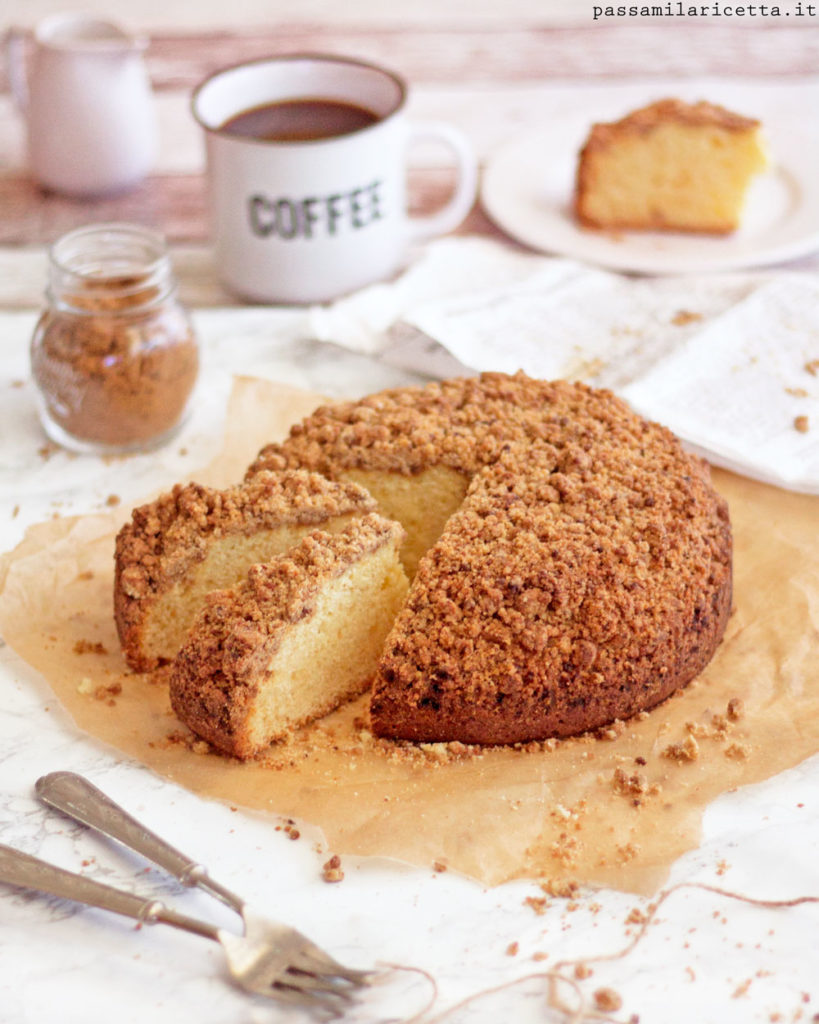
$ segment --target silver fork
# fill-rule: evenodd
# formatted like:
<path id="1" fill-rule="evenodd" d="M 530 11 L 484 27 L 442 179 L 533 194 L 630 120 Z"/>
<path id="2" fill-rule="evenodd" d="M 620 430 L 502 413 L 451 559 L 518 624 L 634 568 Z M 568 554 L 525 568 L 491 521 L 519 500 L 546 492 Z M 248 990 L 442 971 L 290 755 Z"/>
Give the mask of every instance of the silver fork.
<path id="1" fill-rule="evenodd" d="M 159 901 L 139 897 L 64 871 L 7 847 L 0 847 L 0 879 L 107 909 L 147 923 L 165 923 L 221 943 L 231 975 L 240 986 L 254 993 L 308 1008 L 320 1009 L 337 1014 L 352 1002 L 354 992 L 368 984 L 376 972 L 343 966 L 293 927 L 268 920 L 249 908 L 243 899 L 209 877 L 207 870 L 154 833 L 80 775 L 70 772 L 54 772 L 37 780 L 36 795 L 45 803 L 136 851 L 174 875 L 183 885 L 203 889 L 239 914 L 245 926 L 241 936 L 169 910 Z"/>

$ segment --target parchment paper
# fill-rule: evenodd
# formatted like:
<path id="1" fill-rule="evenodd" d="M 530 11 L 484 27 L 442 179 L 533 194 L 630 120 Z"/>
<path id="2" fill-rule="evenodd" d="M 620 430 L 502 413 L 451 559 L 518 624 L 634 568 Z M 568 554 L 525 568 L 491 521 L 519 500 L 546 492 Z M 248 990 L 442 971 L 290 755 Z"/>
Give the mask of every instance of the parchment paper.
<path id="1" fill-rule="evenodd" d="M 549 890 L 569 879 L 649 893 L 662 883 L 674 858 L 697 844 L 703 808 L 719 793 L 793 766 L 819 748 L 819 499 L 780 490 L 717 470 L 714 483 L 729 501 L 735 534 L 735 608 L 724 640 L 713 662 L 695 683 L 657 709 L 600 737 L 589 736 L 528 750 L 498 749 L 455 755 L 438 744 L 419 748 L 374 742 L 367 731 L 365 698 L 319 722 L 257 762 L 245 764 L 211 753 L 175 720 L 161 671 L 152 677 L 128 672 L 120 655 L 112 618 L 112 559 L 115 533 L 130 511 L 40 523 L 0 563 L 0 630 L 8 643 L 45 678 L 79 728 L 203 796 L 312 823 L 322 829 L 333 853 L 389 856 L 420 865 L 445 865 L 491 885 L 519 877 L 542 879 Z M 196 478 L 221 486 L 238 480 L 261 444 L 283 435 L 290 424 L 316 406 L 320 397 L 255 380 L 239 379 L 234 387 L 223 454 Z"/>

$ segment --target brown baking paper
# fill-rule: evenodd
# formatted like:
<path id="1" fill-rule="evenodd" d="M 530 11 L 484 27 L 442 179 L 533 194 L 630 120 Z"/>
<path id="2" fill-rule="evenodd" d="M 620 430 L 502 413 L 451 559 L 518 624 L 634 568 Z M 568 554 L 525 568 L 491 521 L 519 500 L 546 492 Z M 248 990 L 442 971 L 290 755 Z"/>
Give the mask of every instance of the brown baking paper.
<path id="1" fill-rule="evenodd" d="M 384 855 L 424 866 L 444 864 L 490 885 L 516 878 L 582 881 L 647 892 L 661 885 L 674 858 L 697 844 L 704 808 L 720 793 L 791 767 L 819 749 L 819 498 L 797 495 L 716 470 L 714 483 L 729 501 L 735 534 L 735 608 L 718 654 L 697 681 L 655 710 L 596 737 L 583 737 L 532 750 L 497 749 L 457 756 L 441 745 L 414 747 L 375 742 L 361 726 L 367 715 L 365 698 L 308 728 L 258 762 L 241 763 L 210 752 L 175 721 L 161 672 L 154 677 L 129 673 L 121 658 L 112 619 L 112 558 L 115 533 L 130 510 L 38 524 L 0 564 L 0 629 L 7 642 L 44 677 L 80 728 L 201 795 L 319 825 L 333 853 Z M 318 397 L 259 381 L 239 380 L 234 388 L 223 455 L 196 478 L 216 485 L 236 482 L 262 443 L 283 435 L 290 423 L 316 406 Z"/>

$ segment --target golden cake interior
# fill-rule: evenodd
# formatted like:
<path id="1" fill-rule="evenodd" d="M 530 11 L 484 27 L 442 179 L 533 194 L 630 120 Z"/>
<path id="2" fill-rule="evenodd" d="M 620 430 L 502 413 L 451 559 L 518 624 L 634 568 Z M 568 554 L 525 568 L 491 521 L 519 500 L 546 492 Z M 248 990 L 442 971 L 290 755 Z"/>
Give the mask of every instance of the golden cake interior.
<path id="1" fill-rule="evenodd" d="M 357 563 L 323 589 L 309 618 L 294 626 L 267 665 L 265 675 L 247 722 L 247 741 L 254 751 L 260 750 L 295 726 L 324 715 L 346 700 L 361 694 L 369 687 L 380 659 L 385 639 L 406 596 L 408 584 L 395 545 L 384 547 Z"/>
<path id="2" fill-rule="evenodd" d="M 254 755 L 290 730 L 327 713 L 368 688 L 375 673 L 385 639 L 406 596 L 408 584 L 398 553 L 404 533 L 399 525 L 372 513 L 335 535 L 315 530 L 281 557 L 253 566 L 239 586 L 210 594 L 172 666 L 170 700 L 180 719 L 221 750 L 244 759 Z"/>
<path id="3" fill-rule="evenodd" d="M 239 582 L 253 565 L 269 561 L 291 549 L 315 527 L 308 525 L 289 525 L 249 535 L 228 535 L 214 542 L 209 548 L 204 560 L 196 564 L 185 577 L 157 598 L 144 624 L 144 651 L 148 657 L 161 663 L 171 661 L 179 650 L 204 602 L 206 595 Z M 331 519 L 322 524 L 322 529 L 331 533 L 343 530 L 355 518 L 349 514 Z"/>
<path id="4" fill-rule="evenodd" d="M 760 123 L 708 103 L 684 104 L 675 100 L 663 100 L 635 112 L 618 122 L 594 126 L 581 152 L 578 167 L 575 205 L 577 217 L 586 227 L 663 230 L 722 234 L 736 230 L 740 224 L 749 186 L 755 176 L 768 165 Z"/>
<path id="5" fill-rule="evenodd" d="M 450 517 L 462 503 L 469 484 L 469 476 L 444 465 L 436 465 L 410 476 L 374 470 L 346 469 L 339 473 L 340 478 L 360 485 L 372 495 L 382 515 L 401 523 L 407 534 L 401 553 L 402 562 L 409 578 L 414 576 L 421 558 L 437 541 Z"/>

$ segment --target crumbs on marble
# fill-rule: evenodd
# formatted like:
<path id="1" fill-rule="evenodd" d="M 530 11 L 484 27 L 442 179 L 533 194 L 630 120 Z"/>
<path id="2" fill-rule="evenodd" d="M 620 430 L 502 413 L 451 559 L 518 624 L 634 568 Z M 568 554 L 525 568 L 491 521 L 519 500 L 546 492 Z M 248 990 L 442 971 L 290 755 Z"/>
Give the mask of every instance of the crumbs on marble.
<path id="1" fill-rule="evenodd" d="M 645 925 L 648 920 L 648 917 L 642 909 L 638 907 L 633 907 L 630 911 L 625 920 L 626 925 Z"/>
<path id="2" fill-rule="evenodd" d="M 545 914 L 549 906 L 549 899 L 545 896 L 529 896 L 523 899 L 523 905 L 531 908 L 537 916 L 541 916 Z"/>
<path id="3" fill-rule="evenodd" d="M 674 314 L 671 319 L 671 323 L 676 326 L 684 326 L 694 322 L 702 321 L 703 315 L 699 313 L 687 310 L 681 309 Z"/>
<path id="4" fill-rule="evenodd" d="M 622 999 L 619 993 L 611 987 L 603 987 L 596 990 L 593 995 L 595 1006 L 598 1011 L 605 1013 L 615 1012 L 621 1009 L 622 1005 Z"/>
<path id="5" fill-rule="evenodd" d="M 341 859 L 336 853 L 322 866 L 322 877 L 325 882 L 332 883 L 338 883 L 344 879 L 344 872 L 341 865 Z"/>
<path id="6" fill-rule="evenodd" d="M 798 432 L 804 434 L 810 432 L 810 421 L 807 415 L 802 414 L 795 417 L 793 423 L 794 429 Z"/>
<path id="7" fill-rule="evenodd" d="M 297 828 L 293 819 L 288 819 L 284 826 L 277 825 L 274 830 L 284 832 L 290 840 L 295 841 L 299 839 L 301 834 L 299 829 Z"/>
<path id="8" fill-rule="evenodd" d="M 802 398 L 809 397 L 809 392 L 805 388 L 799 387 L 786 387 L 785 390 L 786 393 L 793 397 Z"/>
<path id="9" fill-rule="evenodd" d="M 813 376 L 819 376 L 819 358 L 808 361 L 804 365 L 804 370 Z"/>
<path id="10" fill-rule="evenodd" d="M 53 442 L 47 442 L 38 449 L 37 453 L 44 461 L 48 461 L 53 455 L 59 451 L 59 446 Z"/>
<path id="11" fill-rule="evenodd" d="M 507 947 L 505 951 L 505 955 L 510 956 L 517 956 L 520 948 L 518 941 L 512 941 Z"/>
<path id="12" fill-rule="evenodd" d="M 116 507 L 121 503 L 121 499 L 119 495 L 113 493 L 107 496 L 105 503 L 107 507 Z"/>

